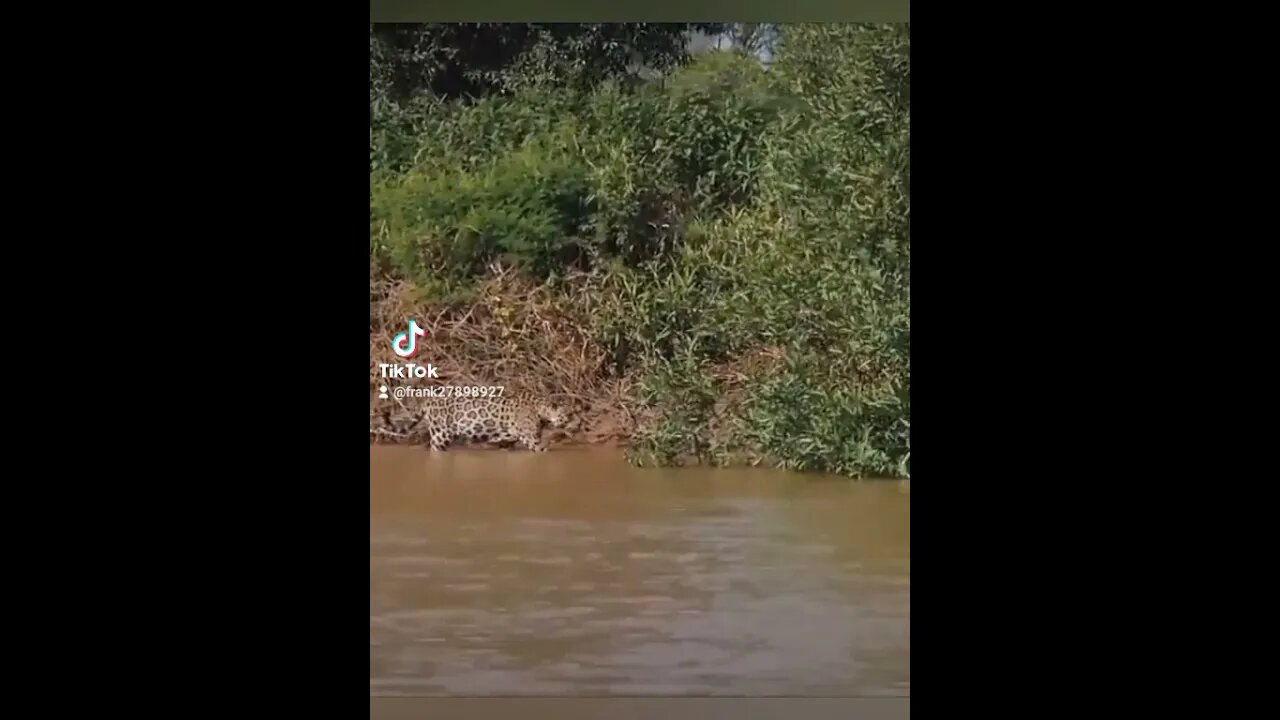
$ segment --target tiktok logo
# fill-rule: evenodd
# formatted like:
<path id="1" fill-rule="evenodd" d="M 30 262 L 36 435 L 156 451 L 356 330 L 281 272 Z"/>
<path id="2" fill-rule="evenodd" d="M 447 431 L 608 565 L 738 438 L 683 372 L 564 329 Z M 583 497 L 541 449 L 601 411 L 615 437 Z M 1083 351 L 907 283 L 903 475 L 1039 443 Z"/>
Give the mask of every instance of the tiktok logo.
<path id="1" fill-rule="evenodd" d="M 417 351 L 417 337 L 425 335 L 425 329 L 418 325 L 416 320 L 410 319 L 408 332 L 403 332 L 396 335 L 392 341 L 392 346 L 393 350 L 398 356 L 407 358 L 412 356 Z"/>

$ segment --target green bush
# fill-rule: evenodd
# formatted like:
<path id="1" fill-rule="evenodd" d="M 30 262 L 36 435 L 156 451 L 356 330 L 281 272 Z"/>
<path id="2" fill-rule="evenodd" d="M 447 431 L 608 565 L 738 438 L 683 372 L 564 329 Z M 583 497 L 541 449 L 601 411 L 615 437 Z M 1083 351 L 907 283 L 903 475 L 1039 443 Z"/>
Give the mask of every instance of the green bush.
<path id="1" fill-rule="evenodd" d="M 413 119 L 382 129 L 372 163 L 388 172 L 374 172 L 371 187 L 375 241 L 405 274 L 420 280 L 425 272 L 465 278 L 496 256 L 503 255 L 543 277 L 563 265 L 597 264 L 616 257 L 633 266 L 671 256 L 689 220 L 748 202 L 762 151 L 759 139 L 774 113 L 771 96 L 757 88 L 748 93 L 733 93 L 735 87 L 760 85 L 761 70 L 740 59 L 728 64 L 714 56 L 674 76 L 671 92 L 653 88 L 632 89 L 610 82 L 588 96 L 545 90 L 454 104 L 423 101 L 415 111 L 395 110 Z M 410 126 L 413 139 L 396 129 Z M 411 155 L 410 168 L 401 167 Z"/>
<path id="2" fill-rule="evenodd" d="M 472 170 L 459 168 L 443 173 L 411 172 L 375 193 L 374 223 L 386 240 L 386 251 L 403 273 L 425 285 L 440 279 L 461 280 L 482 274 L 487 264 L 499 258 L 542 278 L 563 266 L 577 248 L 576 236 L 588 225 L 591 208 L 585 166 L 560 152 L 531 144 Z"/>
<path id="3" fill-rule="evenodd" d="M 598 335 L 622 362 L 637 367 L 662 413 L 655 432 L 640 436 L 636 454 L 661 459 L 693 452 L 711 460 L 742 445 L 793 468 L 830 470 L 850 475 L 900 475 L 909 473 L 910 304 L 909 299 L 909 46 L 905 29 L 855 26 L 801 26 L 785 29 L 779 60 L 769 79 L 784 100 L 762 138 L 763 153 L 754 173 L 751 207 L 722 213 L 687 236 L 681 253 L 669 272 L 620 280 L 618 297 L 600 316 Z M 754 377 L 726 438 L 713 437 L 709 419 L 682 401 L 669 406 L 655 399 L 695 397 L 707 365 L 688 362 L 673 367 L 668 360 L 683 350 L 711 363 L 760 347 L 777 347 L 789 359 L 785 366 Z"/>
<path id="4" fill-rule="evenodd" d="M 592 168 L 592 184 L 601 201 L 595 230 L 605 257 L 618 257 L 633 265 L 668 256 L 677 246 L 686 224 L 701 216 L 715 214 L 750 201 L 762 149 L 758 141 L 776 113 L 776 99 L 764 89 L 759 63 L 727 54 L 711 54 L 673 74 L 665 86 L 652 86 L 630 93 L 616 85 L 606 86 L 584 107 L 582 124 L 590 139 L 582 145 Z"/>

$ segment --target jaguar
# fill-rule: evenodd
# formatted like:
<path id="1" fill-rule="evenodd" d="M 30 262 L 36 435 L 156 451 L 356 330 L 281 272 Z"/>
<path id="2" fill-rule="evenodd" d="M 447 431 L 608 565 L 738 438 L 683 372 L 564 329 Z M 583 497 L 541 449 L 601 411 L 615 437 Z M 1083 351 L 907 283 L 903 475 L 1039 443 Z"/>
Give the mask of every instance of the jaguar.
<path id="1" fill-rule="evenodd" d="M 543 421 L 556 428 L 564 428 L 569 424 L 570 414 L 566 408 L 529 393 L 504 394 L 499 396 L 479 397 L 454 397 L 424 399 L 415 413 L 417 419 L 409 427 L 410 435 L 427 438 L 432 451 L 443 451 L 458 438 L 494 443 L 517 442 L 533 452 L 546 452 L 546 447 L 541 440 L 541 429 Z"/>

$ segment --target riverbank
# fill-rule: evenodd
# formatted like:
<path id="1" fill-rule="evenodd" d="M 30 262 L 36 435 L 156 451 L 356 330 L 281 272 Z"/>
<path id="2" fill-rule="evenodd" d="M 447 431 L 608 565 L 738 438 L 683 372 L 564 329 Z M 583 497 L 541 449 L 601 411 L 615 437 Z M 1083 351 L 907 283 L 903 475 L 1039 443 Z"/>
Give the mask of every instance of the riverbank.
<path id="1" fill-rule="evenodd" d="M 439 368 L 433 384 L 503 386 L 506 392 L 531 391 L 573 407 L 581 427 L 551 443 L 619 444 L 634 464 L 761 464 L 854 477 L 910 476 L 910 196 L 909 29 L 904 26 L 784 25 L 774 63 L 768 70 L 748 54 L 720 52 L 678 59 L 652 81 L 623 74 L 588 79 L 573 74 L 591 63 L 555 59 L 617 47 L 590 29 L 567 46 L 550 35 L 535 41 L 520 28 L 469 28 L 535 44 L 500 73 L 479 73 L 467 92 L 440 90 L 457 72 L 410 96 L 394 89 L 421 48 L 406 53 L 407 67 L 385 61 L 420 31 L 402 28 L 389 43 L 371 35 L 370 256 L 370 358 L 371 430 L 389 401 L 378 401 L 379 364 L 398 362 L 390 343 L 413 319 L 427 330 L 416 359 Z M 437 27 L 421 30 L 417 44 L 464 49 L 472 45 Z M 476 91 L 481 78 L 501 85 Z"/>
<path id="2" fill-rule="evenodd" d="M 494 263 L 467 298 L 450 302 L 423 300 L 415 283 L 383 276 L 371 278 L 370 347 L 370 423 L 372 444 L 416 444 L 388 423 L 400 411 L 413 413 L 414 399 L 378 398 L 380 386 L 387 385 L 379 366 L 402 362 L 392 351 L 392 339 L 404 330 L 408 317 L 419 321 L 426 330 L 418 356 L 420 364 L 431 363 L 439 377 L 405 385 L 502 387 L 504 392 L 532 392 L 573 410 L 572 430 L 545 428 L 543 439 L 551 449 L 593 446 L 623 449 L 627 459 L 638 464 L 787 465 L 783 460 L 739 449 L 734 453 L 710 457 L 692 452 L 674 452 L 658 460 L 638 446 L 664 416 L 676 411 L 687 398 L 677 396 L 647 405 L 640 399 L 643 382 L 637 367 L 622 375 L 610 371 L 608 350 L 593 335 L 588 317 L 598 300 L 597 277 L 583 275 L 567 278 L 557 288 L 535 282 L 520 272 Z M 708 372 L 726 390 L 704 431 L 707 447 L 730 448 L 735 425 L 725 419 L 740 410 L 745 394 L 742 384 L 776 371 L 786 360 L 782 351 L 766 349 L 721 364 Z M 465 446 L 483 448 L 489 445 L 459 441 Z"/>
<path id="3" fill-rule="evenodd" d="M 371 278 L 370 347 L 370 413 L 371 441 L 396 445 L 404 441 L 386 425 L 387 413 L 398 408 L 411 411 L 414 400 L 378 399 L 378 391 L 387 381 L 381 377 L 380 365 L 400 363 L 391 346 L 392 339 L 404 330 L 408 318 L 417 319 L 426 329 L 419 357 L 437 368 L 438 377 L 418 385 L 502 387 L 504 393 L 529 391 L 573 410 L 574 431 L 547 430 L 544 438 L 550 446 L 597 445 L 630 448 L 636 431 L 637 416 L 645 413 L 632 401 L 633 379 L 609 376 L 605 369 L 607 354 L 579 319 L 581 308 L 573 308 L 572 295 L 557 294 L 544 284 L 538 284 L 516 272 L 495 263 L 468 300 L 425 302 L 414 283 L 384 276 Z M 585 277 L 569 284 L 584 285 Z"/>

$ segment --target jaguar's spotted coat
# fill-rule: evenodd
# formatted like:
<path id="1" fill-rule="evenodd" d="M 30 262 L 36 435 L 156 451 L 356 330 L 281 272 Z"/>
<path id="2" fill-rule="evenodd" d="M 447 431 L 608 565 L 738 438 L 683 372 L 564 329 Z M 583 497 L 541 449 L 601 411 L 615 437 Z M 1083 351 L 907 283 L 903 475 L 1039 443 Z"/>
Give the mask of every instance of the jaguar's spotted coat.
<path id="1" fill-rule="evenodd" d="M 443 452 L 456 439 L 467 439 L 494 443 L 517 442 L 532 451 L 541 452 L 547 450 L 541 439 L 541 425 L 544 420 L 553 427 L 562 428 L 568 424 L 569 416 L 567 410 L 529 393 L 513 393 L 495 397 L 463 397 L 431 398 L 424 400 L 414 413 L 416 420 L 408 427 L 410 435 L 429 439 L 430 449 Z"/>

